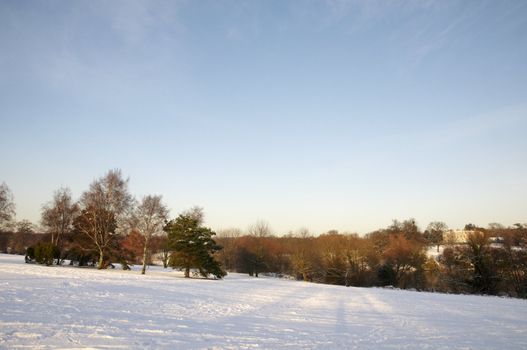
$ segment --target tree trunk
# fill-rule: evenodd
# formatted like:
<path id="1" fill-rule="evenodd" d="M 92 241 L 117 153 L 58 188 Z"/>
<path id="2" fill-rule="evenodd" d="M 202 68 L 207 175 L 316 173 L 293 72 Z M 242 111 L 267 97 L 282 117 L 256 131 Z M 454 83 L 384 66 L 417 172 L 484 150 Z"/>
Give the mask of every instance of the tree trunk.
<path id="1" fill-rule="evenodd" d="M 306 272 L 302 272 L 302 275 L 303 281 L 308 281 L 308 276 Z"/>
<path id="2" fill-rule="evenodd" d="M 190 268 L 188 265 L 185 269 L 185 278 L 189 278 L 190 276 Z"/>
<path id="3" fill-rule="evenodd" d="M 163 251 L 162 259 L 163 263 L 163 267 L 166 269 L 168 267 L 169 259 L 170 256 L 168 251 Z"/>
<path id="4" fill-rule="evenodd" d="M 104 257 L 103 251 L 104 250 L 100 249 L 99 250 L 100 255 L 99 256 L 98 269 L 103 269 Z"/>
<path id="5" fill-rule="evenodd" d="M 143 264 L 141 274 L 143 274 L 144 275 L 146 271 L 147 259 L 148 243 L 148 239 L 145 239 L 143 254 Z"/>

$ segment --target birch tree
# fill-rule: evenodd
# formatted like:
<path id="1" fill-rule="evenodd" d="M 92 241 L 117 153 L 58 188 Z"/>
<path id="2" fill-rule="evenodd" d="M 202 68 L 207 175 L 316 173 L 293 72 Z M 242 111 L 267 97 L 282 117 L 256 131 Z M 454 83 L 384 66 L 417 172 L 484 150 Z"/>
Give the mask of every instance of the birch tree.
<path id="1" fill-rule="evenodd" d="M 4 182 L 0 186 L 0 229 L 1 229 L 14 218 L 15 212 L 15 206 L 12 193 L 9 188 Z"/>
<path id="2" fill-rule="evenodd" d="M 129 227 L 127 222 L 133 202 L 133 199 L 128 190 L 128 179 L 124 180 L 120 170 L 116 169 L 110 171 L 104 176 L 92 182 L 88 191 L 83 193 L 80 200 L 81 214 L 75 223 L 75 228 L 90 239 L 97 248 L 99 255 L 99 263 L 98 268 L 101 269 L 105 267 L 104 260 L 107 251 L 117 236 Z"/>
<path id="3" fill-rule="evenodd" d="M 107 210 L 90 205 L 82 209 L 82 210 L 80 215 L 74 220 L 74 227 L 77 232 L 85 236 L 96 248 L 97 252 L 99 255 L 98 264 L 98 268 L 101 269 L 105 268 L 104 259 L 105 261 L 105 255 L 113 240 L 115 235 L 116 223 L 113 213 Z"/>
<path id="4" fill-rule="evenodd" d="M 135 229 L 139 232 L 143 239 L 143 264 L 141 274 L 145 274 L 150 250 L 150 241 L 155 235 L 164 234 L 163 228 L 166 223 L 168 216 L 168 209 L 162 202 L 162 196 L 149 195 L 144 197 L 141 202 L 136 208 L 134 212 L 133 219 Z"/>

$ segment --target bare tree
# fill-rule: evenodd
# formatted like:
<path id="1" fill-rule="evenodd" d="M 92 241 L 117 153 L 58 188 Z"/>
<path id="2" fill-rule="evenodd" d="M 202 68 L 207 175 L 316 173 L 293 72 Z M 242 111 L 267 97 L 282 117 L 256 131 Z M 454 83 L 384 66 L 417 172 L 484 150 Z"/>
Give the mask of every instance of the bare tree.
<path id="1" fill-rule="evenodd" d="M 443 243 L 444 239 L 444 235 L 448 229 L 448 226 L 444 222 L 438 221 L 434 221 L 429 224 L 424 234 L 426 238 L 430 245 L 437 245 L 437 250 L 439 253 L 439 246 Z"/>
<path id="2" fill-rule="evenodd" d="M 35 233 L 35 225 L 28 220 L 26 219 L 24 219 L 16 223 L 17 231 L 17 233 L 22 234 L 31 234 Z"/>
<path id="3" fill-rule="evenodd" d="M 259 220 L 254 223 L 254 224 L 250 225 L 248 229 L 248 233 L 252 236 L 257 237 L 266 237 L 271 235 L 271 230 L 268 223 L 263 220 Z"/>
<path id="4" fill-rule="evenodd" d="M 183 212 L 182 215 L 188 216 L 195 220 L 196 220 L 198 226 L 199 226 L 203 225 L 204 221 L 204 212 L 202 207 L 197 206 L 193 206 L 193 207 Z"/>
<path id="5" fill-rule="evenodd" d="M 312 236 L 308 228 L 304 227 L 302 227 L 296 231 L 295 236 L 300 238 L 304 239 L 308 238 Z"/>
<path id="6" fill-rule="evenodd" d="M 106 175 L 92 183 L 89 190 L 83 193 L 80 202 L 81 206 L 86 206 L 93 205 L 97 207 L 113 213 L 117 222 L 118 229 L 123 230 L 128 229 L 127 220 L 133 205 L 133 199 L 128 190 L 128 179 L 123 179 L 120 169 L 109 170 Z"/>
<path id="7" fill-rule="evenodd" d="M 13 195 L 8 186 L 4 182 L 0 186 L 0 229 L 1 229 L 14 218 L 15 214 L 15 208 L 14 199 Z"/>
<path id="8" fill-rule="evenodd" d="M 251 243 L 250 252 L 247 256 L 247 260 L 249 261 L 251 267 L 250 274 L 252 276 L 258 277 L 259 273 L 265 269 L 266 263 L 265 254 L 266 256 L 266 251 L 264 246 L 264 242 L 267 237 L 271 236 L 271 230 L 268 223 L 263 220 L 258 220 L 253 224 L 249 226 L 248 231 L 249 235 L 252 236 Z"/>
<path id="9" fill-rule="evenodd" d="M 242 235 L 242 231 L 238 228 L 229 228 L 220 230 L 217 234 L 216 240 L 223 248 L 217 254 L 218 259 L 227 270 L 237 270 L 239 266 L 239 261 L 238 257 L 239 253 L 239 242 Z"/>
<path id="10" fill-rule="evenodd" d="M 87 236 L 95 245 L 99 253 L 99 269 L 104 268 L 104 255 L 107 251 L 115 239 L 116 235 L 128 228 L 127 221 L 127 217 L 132 206 L 133 200 L 128 191 L 128 180 L 124 180 L 122 176 L 121 171 L 117 170 L 111 170 L 104 176 L 92 182 L 88 191 L 84 192 L 80 200 L 81 214 L 74 224 L 77 230 Z"/>
<path id="11" fill-rule="evenodd" d="M 230 238 L 234 239 L 238 238 L 242 235 L 242 231 L 238 228 L 233 228 L 222 229 L 217 232 L 217 237 L 220 238 Z"/>
<path id="12" fill-rule="evenodd" d="M 81 210 L 80 215 L 75 219 L 73 224 L 76 231 L 88 238 L 88 241 L 94 245 L 99 255 L 98 266 L 99 270 L 105 268 L 105 255 L 111 244 L 115 238 L 116 222 L 113 213 L 102 208 L 97 207 L 93 205 L 89 205 Z M 83 250 L 87 248 L 84 246 Z"/>
<path id="13" fill-rule="evenodd" d="M 314 253 L 312 236 L 307 228 L 303 227 L 296 231 L 294 238 L 294 244 L 292 248 L 291 261 L 294 272 L 299 276 L 305 281 L 309 281 L 311 278 L 311 274 L 313 269 Z"/>
<path id="14" fill-rule="evenodd" d="M 74 218 L 78 214 L 79 208 L 78 204 L 73 202 L 69 188 L 60 188 L 54 192 L 53 199 L 42 207 L 41 218 L 41 224 L 51 236 L 51 243 L 58 246 L 60 238 L 65 234 L 71 230 Z"/>
<path id="15" fill-rule="evenodd" d="M 151 238 L 155 235 L 164 233 L 163 228 L 168 218 L 168 209 L 162 202 L 162 196 L 157 196 L 149 195 L 144 197 L 141 202 L 136 208 L 133 215 L 134 226 L 141 235 L 143 239 L 143 264 L 141 273 L 145 275 L 149 251 L 149 245 Z"/>

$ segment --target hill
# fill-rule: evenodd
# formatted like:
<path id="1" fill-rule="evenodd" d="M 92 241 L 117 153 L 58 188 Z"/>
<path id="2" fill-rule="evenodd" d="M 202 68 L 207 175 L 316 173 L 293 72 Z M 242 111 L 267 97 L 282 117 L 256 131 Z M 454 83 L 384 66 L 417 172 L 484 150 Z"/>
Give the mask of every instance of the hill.
<path id="1" fill-rule="evenodd" d="M 230 274 L 223 280 L 185 279 L 180 272 L 153 267 L 142 277 L 137 266 L 133 271 L 110 270 L 102 271 L 83 268 L 53 267 L 25 264 L 22 256 L 0 255 L 0 348 L 117 348 L 216 349 L 284 348 L 379 349 L 385 348 L 434 349 L 460 348 L 493 349 L 527 349 L 527 301 L 508 298 L 438 294 L 373 288 L 350 288 L 268 278 L 251 278 L 244 275 Z"/>

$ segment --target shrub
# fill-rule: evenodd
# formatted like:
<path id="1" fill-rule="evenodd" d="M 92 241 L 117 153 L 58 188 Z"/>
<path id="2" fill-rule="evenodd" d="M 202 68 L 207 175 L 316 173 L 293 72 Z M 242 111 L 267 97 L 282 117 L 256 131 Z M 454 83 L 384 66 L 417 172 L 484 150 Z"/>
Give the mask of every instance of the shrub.
<path id="1" fill-rule="evenodd" d="M 388 263 L 386 263 L 378 267 L 377 273 L 379 284 L 382 286 L 386 286 L 390 285 L 395 286 L 397 281 L 396 278 L 396 274 L 392 265 Z"/>
<path id="2" fill-rule="evenodd" d="M 35 248 L 32 246 L 31 246 L 27 248 L 25 258 L 25 262 L 28 263 L 33 262 L 35 259 Z"/>
<path id="3" fill-rule="evenodd" d="M 37 263 L 42 264 L 49 266 L 53 264 L 53 259 L 60 259 L 60 250 L 55 244 L 41 242 L 37 244 L 34 248 L 34 257 Z"/>

